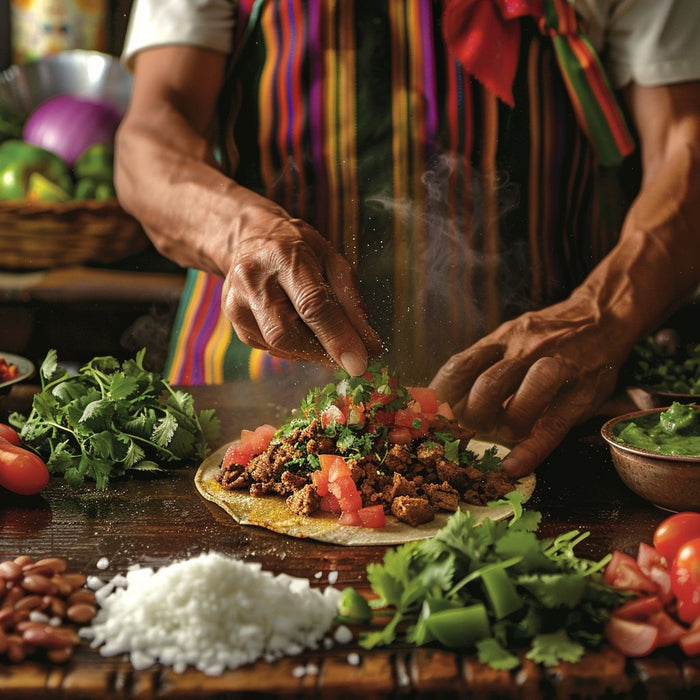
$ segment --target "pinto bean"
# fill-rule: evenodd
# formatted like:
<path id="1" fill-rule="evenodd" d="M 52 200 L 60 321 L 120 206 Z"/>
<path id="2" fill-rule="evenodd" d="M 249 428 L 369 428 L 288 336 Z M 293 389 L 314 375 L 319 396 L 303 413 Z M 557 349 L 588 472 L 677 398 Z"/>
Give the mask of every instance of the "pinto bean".
<path id="1" fill-rule="evenodd" d="M 79 643 L 80 639 L 75 631 L 66 627 L 56 627 L 46 624 L 38 626 L 31 626 L 24 630 L 22 634 L 22 640 L 28 644 L 43 648 L 64 648 L 67 646 L 73 646 Z"/>
<path id="2" fill-rule="evenodd" d="M 0 576 L 8 582 L 15 582 L 21 578 L 22 574 L 22 567 L 15 562 L 10 560 L 0 562 Z"/>
<path id="3" fill-rule="evenodd" d="M 54 595 L 57 591 L 57 585 L 49 578 L 39 574 L 29 574 L 23 578 L 20 584 L 26 591 L 43 595 Z"/>
<path id="4" fill-rule="evenodd" d="M 66 612 L 66 617 L 71 621 L 80 624 L 85 624 L 94 618 L 96 614 L 96 610 L 95 606 L 85 603 L 78 603 L 69 607 Z"/>

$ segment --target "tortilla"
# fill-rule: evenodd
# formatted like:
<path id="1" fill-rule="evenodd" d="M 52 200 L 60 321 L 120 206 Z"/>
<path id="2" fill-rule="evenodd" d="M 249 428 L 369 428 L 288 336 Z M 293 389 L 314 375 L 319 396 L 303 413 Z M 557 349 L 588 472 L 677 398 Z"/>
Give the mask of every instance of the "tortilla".
<path id="1" fill-rule="evenodd" d="M 229 446 L 228 443 L 205 459 L 195 475 L 195 484 L 201 496 L 221 507 L 239 524 L 259 526 L 275 532 L 293 537 L 314 539 L 323 542 L 348 546 L 379 545 L 395 545 L 432 537 L 445 525 L 450 513 L 438 513 L 431 522 L 414 527 L 399 521 L 389 513 L 386 517 L 386 526 L 380 529 L 338 525 L 336 514 L 319 512 L 310 517 L 298 515 L 290 511 L 282 497 L 274 496 L 252 497 L 246 489 L 224 490 L 216 480 L 222 459 Z M 470 513 L 479 521 L 485 519 L 502 520 L 514 514 L 511 506 L 486 507 L 462 503 L 462 508 Z M 523 495 L 523 503 L 529 499 L 535 488 L 535 475 L 531 474 L 517 481 L 517 490 Z M 494 444 L 471 439 L 469 449 L 480 455 Z M 508 453 L 508 448 L 497 445 L 497 454 L 502 457 Z"/>

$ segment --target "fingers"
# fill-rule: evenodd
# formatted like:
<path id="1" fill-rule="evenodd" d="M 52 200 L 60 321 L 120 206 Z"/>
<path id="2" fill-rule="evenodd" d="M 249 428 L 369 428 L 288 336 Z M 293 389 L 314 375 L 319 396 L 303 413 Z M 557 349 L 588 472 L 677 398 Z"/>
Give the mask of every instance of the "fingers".
<path id="1" fill-rule="evenodd" d="M 510 442 L 521 439 L 530 433 L 537 417 L 541 416 L 565 384 L 568 376 L 565 365 L 557 358 L 551 357 L 543 357 L 538 360 L 530 367 L 511 398 L 507 401 L 504 411 L 503 426 L 504 430 L 503 435 Z"/>
<path id="2" fill-rule="evenodd" d="M 315 231 L 301 222 L 291 222 L 281 235 L 277 230 L 275 238 L 262 238 L 238 253 L 225 282 L 222 302 L 224 310 L 239 337 L 245 342 L 284 358 L 298 358 L 328 363 L 331 358 L 354 376 L 366 371 L 369 357 L 381 352 L 381 341 L 368 322 L 364 310 L 364 304 L 358 290 L 349 264 Z"/>
<path id="3" fill-rule="evenodd" d="M 580 418 L 580 413 L 570 400 L 565 400 L 559 405 L 552 405 L 535 424 L 529 437 L 514 446 L 502 462 L 502 468 L 512 476 L 517 478 L 532 473 L 561 442 L 569 431 L 576 425 Z"/>
<path id="4" fill-rule="evenodd" d="M 473 384 L 479 375 L 503 357 L 504 347 L 499 344 L 477 344 L 468 350 L 454 355 L 440 368 L 430 384 L 437 394 L 440 400 L 448 402 L 454 409 L 458 404 L 465 401 Z"/>

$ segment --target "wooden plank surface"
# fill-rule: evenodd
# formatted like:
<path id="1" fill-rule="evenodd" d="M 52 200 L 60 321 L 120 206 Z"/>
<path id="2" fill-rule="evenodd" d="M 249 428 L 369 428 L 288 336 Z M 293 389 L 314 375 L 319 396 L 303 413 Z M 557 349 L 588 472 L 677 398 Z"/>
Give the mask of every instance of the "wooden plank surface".
<path id="1" fill-rule="evenodd" d="M 18 665 L 0 661 L 0 698 L 112 698 L 265 697 L 362 698 L 401 697 L 439 698 L 700 697 L 700 669 L 698 660 L 687 660 L 674 652 L 658 652 L 648 659 L 631 662 L 607 648 L 577 664 L 564 664 L 546 671 L 524 659 L 520 670 L 499 673 L 480 663 L 474 656 L 430 648 L 396 648 L 367 652 L 352 645 L 315 650 L 270 664 L 262 662 L 210 678 L 191 669 L 181 675 L 160 666 L 136 672 L 124 657 L 104 658 L 84 644 L 65 666 L 28 662 Z M 21 498 L 4 491 L 0 493 L 0 560 L 26 552 L 35 558 L 55 555 L 68 559 L 69 569 L 109 579 L 134 564 L 157 567 L 212 549 L 262 564 L 265 569 L 307 578 L 315 585 L 327 585 L 329 572 L 338 572 L 337 585 L 366 586 L 366 565 L 383 557 L 384 548 L 337 546 L 284 537 L 261 529 L 237 526 L 222 510 L 200 497 L 193 484 L 194 469 L 173 470 L 161 477 L 117 482 L 101 493 L 89 485 L 76 489 L 57 479 L 38 497 Z M 590 537 L 577 548 L 578 555 L 598 558 L 615 548 L 635 554 L 639 541 L 650 541 L 654 529 L 666 514 L 635 497 L 619 480 L 598 432 L 600 419 L 577 429 L 538 471 L 538 484 L 530 506 L 543 513 L 542 535 L 552 535 L 574 529 L 591 531 Z M 222 443 L 237 436 L 241 428 L 278 420 L 310 385 L 304 379 L 286 395 L 279 386 L 230 385 L 192 390 L 199 408 L 215 408 L 223 424 Z M 0 421 L 12 410 L 27 410 L 33 389 L 20 385 L 0 400 Z M 110 561 L 104 572 L 95 565 L 102 556 Z M 358 655 L 359 664 L 351 663 L 353 653 Z"/>

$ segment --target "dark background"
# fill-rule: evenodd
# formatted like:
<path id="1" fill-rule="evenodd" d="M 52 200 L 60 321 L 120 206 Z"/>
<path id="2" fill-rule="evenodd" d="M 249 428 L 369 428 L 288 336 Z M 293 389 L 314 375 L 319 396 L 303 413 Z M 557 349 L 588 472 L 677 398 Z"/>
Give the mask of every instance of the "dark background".
<path id="1" fill-rule="evenodd" d="M 107 4 L 106 32 L 108 45 L 106 47 L 107 52 L 117 55 L 121 52 L 129 16 L 133 0 L 110 0 Z M 11 63 L 11 34 L 10 11 L 10 0 L 0 0 L 0 70 L 8 67 Z"/>

